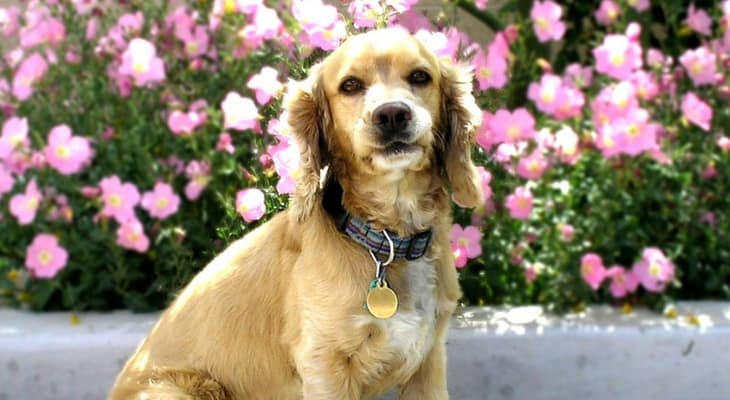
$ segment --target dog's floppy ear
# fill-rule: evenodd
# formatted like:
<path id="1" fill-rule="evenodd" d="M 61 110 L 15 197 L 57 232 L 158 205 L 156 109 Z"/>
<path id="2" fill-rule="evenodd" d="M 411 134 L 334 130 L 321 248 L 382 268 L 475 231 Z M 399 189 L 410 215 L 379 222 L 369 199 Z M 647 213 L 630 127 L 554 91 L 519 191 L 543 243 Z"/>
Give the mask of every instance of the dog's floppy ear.
<path id="1" fill-rule="evenodd" d="M 454 63 L 441 59 L 441 68 L 442 114 L 444 135 L 444 161 L 446 173 L 450 182 L 453 201 L 462 207 L 473 208 L 483 204 L 484 200 L 479 175 L 471 159 L 471 149 L 476 130 L 482 122 L 482 113 L 472 94 L 472 83 L 473 75 L 471 67 Z"/>
<path id="2" fill-rule="evenodd" d="M 300 152 L 300 160 L 299 171 L 295 178 L 296 182 L 296 190 L 292 199 L 291 207 L 299 222 L 304 221 L 313 211 L 321 197 L 320 180 L 320 171 L 327 161 L 327 148 L 325 134 L 325 130 L 330 124 L 330 113 L 321 78 L 321 63 L 311 68 L 309 77 L 302 81 L 290 81 L 284 104 L 287 111 L 287 121 Z"/>

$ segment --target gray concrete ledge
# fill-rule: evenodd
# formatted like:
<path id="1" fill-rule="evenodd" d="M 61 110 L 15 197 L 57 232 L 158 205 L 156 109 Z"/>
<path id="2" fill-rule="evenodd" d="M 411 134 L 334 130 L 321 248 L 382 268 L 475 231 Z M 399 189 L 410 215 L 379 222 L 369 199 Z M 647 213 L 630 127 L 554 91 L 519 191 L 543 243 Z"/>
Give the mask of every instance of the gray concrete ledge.
<path id="1" fill-rule="evenodd" d="M 714 302 L 679 303 L 677 318 L 671 319 L 643 310 L 624 315 L 620 309 L 603 306 L 589 308 L 586 312 L 559 317 L 545 314 L 540 307 L 494 308 L 467 308 L 454 318 L 449 338 L 449 385 L 452 399 L 477 400 L 527 399 L 534 400 L 608 399 L 721 400 L 730 399 L 730 303 Z M 33 314 L 11 310 L 0 310 L 0 400 L 56 400 L 103 399 L 122 363 L 154 323 L 157 314 L 135 315 L 127 312 L 80 314 L 80 323 L 72 325 L 70 313 Z"/>

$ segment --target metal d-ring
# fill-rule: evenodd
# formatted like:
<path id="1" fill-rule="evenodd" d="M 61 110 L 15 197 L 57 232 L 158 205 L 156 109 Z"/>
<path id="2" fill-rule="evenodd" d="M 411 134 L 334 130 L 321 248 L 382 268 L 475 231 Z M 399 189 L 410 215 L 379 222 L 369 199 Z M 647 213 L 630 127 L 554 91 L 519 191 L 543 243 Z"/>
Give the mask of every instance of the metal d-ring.
<path id="1" fill-rule="evenodd" d="M 388 234 L 384 229 L 382 232 L 386 238 L 388 242 L 389 248 L 389 255 L 387 260 L 383 261 L 379 260 L 373 252 L 372 249 L 368 249 L 371 256 L 376 265 L 376 280 L 378 281 L 378 285 L 382 287 L 385 283 L 385 267 L 393 261 L 395 256 L 394 245 L 392 240 Z"/>
<path id="2" fill-rule="evenodd" d="M 386 261 L 381 261 L 378 259 L 370 248 L 368 250 L 373 260 L 376 264 L 380 263 L 382 266 L 386 266 L 390 264 L 394 259 L 395 255 L 394 244 L 392 240 L 386 230 L 383 230 L 382 232 L 386 239 L 388 243 L 389 247 L 389 255 Z"/>

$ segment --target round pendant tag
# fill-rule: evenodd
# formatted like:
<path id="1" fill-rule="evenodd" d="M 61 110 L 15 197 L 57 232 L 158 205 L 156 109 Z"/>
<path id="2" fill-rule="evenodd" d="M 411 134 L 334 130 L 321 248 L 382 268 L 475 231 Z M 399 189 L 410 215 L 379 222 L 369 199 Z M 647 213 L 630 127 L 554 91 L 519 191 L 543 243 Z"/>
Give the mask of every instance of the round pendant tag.
<path id="1" fill-rule="evenodd" d="M 377 285 L 369 290 L 366 301 L 368 311 L 375 317 L 379 319 L 386 319 L 391 317 L 396 313 L 398 306 L 398 298 L 394 291 L 387 286 L 387 284 Z"/>

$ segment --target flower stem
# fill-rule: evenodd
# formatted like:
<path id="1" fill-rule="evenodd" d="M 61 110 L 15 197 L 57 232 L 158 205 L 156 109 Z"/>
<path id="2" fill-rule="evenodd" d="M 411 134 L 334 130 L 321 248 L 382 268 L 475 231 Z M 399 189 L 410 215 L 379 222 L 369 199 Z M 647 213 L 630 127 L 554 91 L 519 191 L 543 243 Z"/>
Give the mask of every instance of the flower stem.
<path id="1" fill-rule="evenodd" d="M 503 22 L 498 19 L 492 12 L 478 9 L 472 1 L 464 0 L 451 0 L 453 4 L 470 14 L 486 25 L 495 32 L 499 32 L 504 30 L 505 26 Z"/>

